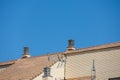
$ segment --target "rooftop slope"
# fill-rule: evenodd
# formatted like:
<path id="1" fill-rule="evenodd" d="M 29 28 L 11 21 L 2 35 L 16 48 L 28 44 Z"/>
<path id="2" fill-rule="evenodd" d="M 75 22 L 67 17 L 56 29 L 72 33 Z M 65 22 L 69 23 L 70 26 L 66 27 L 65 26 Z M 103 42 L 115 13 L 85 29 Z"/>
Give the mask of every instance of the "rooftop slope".
<path id="1" fill-rule="evenodd" d="M 115 42 L 113 43 L 107 44 L 96 46 L 94 46 L 86 48 L 76 49 L 78 50 L 67 51 L 66 54 L 70 54 L 80 52 L 84 52 L 89 51 L 98 50 L 110 48 L 120 47 L 120 42 Z"/>
<path id="2" fill-rule="evenodd" d="M 44 67 L 53 65 L 55 62 L 51 61 L 48 61 L 48 55 L 44 55 L 46 56 L 42 56 L 27 58 L 18 60 L 11 62 L 5 63 L 7 62 L 3 63 L 0 63 L 1 65 L 8 64 L 14 64 L 12 65 L 5 70 L 0 72 L 0 80 L 31 80 L 37 76 L 42 72 Z M 106 44 L 104 45 L 91 47 L 79 49 L 78 50 L 68 51 L 64 52 L 67 54 L 71 54 L 79 52 L 89 51 L 96 50 L 106 49 L 109 48 L 120 47 L 120 42 L 115 42 L 117 43 Z M 65 53 L 57 53 L 57 54 L 53 54 L 51 55 L 52 57 L 53 58 L 57 57 L 58 54 L 63 54 Z M 77 78 L 73 79 L 76 80 L 82 80 L 79 78 L 75 79 Z"/>
<path id="3" fill-rule="evenodd" d="M 37 76 L 38 75 L 42 72 L 44 67 L 53 65 L 55 62 L 53 61 L 48 61 L 48 55 L 44 55 L 46 56 L 40 56 L 36 57 L 28 58 L 17 60 L 16 60 L 14 64 L 9 67 L 5 70 L 1 72 L 0 73 L 0 80 L 30 80 Z M 57 57 L 58 54 L 52 54 L 51 56 L 53 57 L 51 58 L 56 57 Z"/>
<path id="4" fill-rule="evenodd" d="M 15 61 L 9 61 L 7 62 L 0 62 L 0 66 L 9 65 L 11 65 L 15 63 Z"/>

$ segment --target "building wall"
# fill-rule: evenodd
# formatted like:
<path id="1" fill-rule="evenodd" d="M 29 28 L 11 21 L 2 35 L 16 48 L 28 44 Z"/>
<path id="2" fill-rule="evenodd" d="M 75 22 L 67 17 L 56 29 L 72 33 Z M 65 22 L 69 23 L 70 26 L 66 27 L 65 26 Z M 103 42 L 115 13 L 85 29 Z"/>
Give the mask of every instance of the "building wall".
<path id="1" fill-rule="evenodd" d="M 64 63 L 63 63 L 59 61 L 52 66 L 51 67 L 51 75 L 53 80 L 59 80 L 64 78 Z M 45 74 L 43 73 L 41 74 L 32 80 L 43 80 L 42 76 Z"/>
<path id="2" fill-rule="evenodd" d="M 69 78 L 74 78 L 78 77 L 91 76 L 91 72 L 93 59 L 95 60 L 96 74 L 96 80 L 108 80 L 108 78 L 116 77 L 120 77 L 120 48 L 111 48 L 109 49 L 100 50 L 94 51 L 85 52 L 77 53 L 69 54 L 67 57 L 66 72 L 66 77 Z"/>

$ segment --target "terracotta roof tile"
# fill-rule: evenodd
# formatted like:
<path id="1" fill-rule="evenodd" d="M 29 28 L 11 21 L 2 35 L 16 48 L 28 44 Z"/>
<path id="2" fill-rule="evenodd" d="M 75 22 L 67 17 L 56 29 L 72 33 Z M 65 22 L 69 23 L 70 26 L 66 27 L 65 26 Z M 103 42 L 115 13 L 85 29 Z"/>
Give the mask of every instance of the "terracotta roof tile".
<path id="1" fill-rule="evenodd" d="M 40 74 L 43 70 L 44 67 L 53 65 L 55 62 L 53 61 L 48 61 L 48 55 L 44 55 L 46 56 L 33 57 L 24 59 L 17 60 L 15 63 L 15 64 L 12 65 L 5 70 L 1 72 L 0 73 L 0 80 L 28 80 L 32 79 L 36 76 Z M 50 56 L 57 57 L 57 54 L 53 54 Z"/>
<path id="2" fill-rule="evenodd" d="M 48 61 L 48 57 L 50 55 L 45 55 L 43 56 L 33 57 L 29 58 L 21 59 L 14 61 L 12 61 L 1 63 L 0 64 L 1 65 L 14 64 L 12 65 L 6 69 L 4 71 L 0 72 L 0 80 L 30 80 L 32 79 L 41 73 L 42 73 L 44 67 L 49 66 L 51 66 L 56 62 L 52 61 Z M 106 45 L 97 46 L 86 48 L 76 50 L 72 51 L 69 51 L 55 54 L 51 54 L 50 56 L 55 59 L 57 56 L 59 54 L 61 55 L 66 53 L 67 54 L 75 53 L 77 52 L 81 52 L 95 50 L 105 49 L 107 48 L 120 47 L 120 42 L 116 42 L 118 43 L 104 44 Z M 84 78 L 80 77 L 82 78 L 67 79 L 70 80 L 90 80 L 86 78 L 90 78 L 88 77 Z"/>
<path id="3" fill-rule="evenodd" d="M 2 62 L 0 62 L 0 66 L 6 65 L 10 65 L 15 63 L 15 59 L 14 61 Z"/>

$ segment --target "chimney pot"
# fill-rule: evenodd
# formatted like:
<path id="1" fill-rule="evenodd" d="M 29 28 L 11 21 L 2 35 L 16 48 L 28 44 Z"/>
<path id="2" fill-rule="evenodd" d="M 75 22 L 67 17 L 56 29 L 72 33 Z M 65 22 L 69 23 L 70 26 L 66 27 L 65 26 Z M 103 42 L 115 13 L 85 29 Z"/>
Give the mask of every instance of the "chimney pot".
<path id="1" fill-rule="evenodd" d="M 29 54 L 29 47 L 24 47 L 24 54 Z"/>
<path id="2" fill-rule="evenodd" d="M 74 44 L 74 40 L 73 39 L 69 39 L 71 40 L 68 40 L 68 44 L 67 51 L 74 50 L 75 50 Z"/>
<path id="3" fill-rule="evenodd" d="M 30 57 L 29 51 L 29 47 L 24 47 L 24 51 L 22 57 L 22 58 L 26 58 Z"/>

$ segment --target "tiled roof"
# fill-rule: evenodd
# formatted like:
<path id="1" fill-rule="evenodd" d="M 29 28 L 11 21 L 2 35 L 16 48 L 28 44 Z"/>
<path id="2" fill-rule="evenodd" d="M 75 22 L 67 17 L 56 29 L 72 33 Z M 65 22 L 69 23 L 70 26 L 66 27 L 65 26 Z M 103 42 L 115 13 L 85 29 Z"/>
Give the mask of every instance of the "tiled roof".
<path id="1" fill-rule="evenodd" d="M 56 61 L 48 61 L 48 55 L 43 55 L 45 56 L 40 56 L 28 58 L 25 58 L 14 61 L 12 61 L 1 63 L 0 64 L 1 65 L 14 64 L 12 65 L 6 69 L 0 72 L 0 80 L 31 80 L 37 76 L 42 73 L 44 67 L 48 66 L 52 66 L 55 62 Z M 120 42 L 116 42 L 118 43 L 104 44 L 106 45 L 97 46 L 86 48 L 76 50 L 63 52 L 59 53 L 55 54 L 51 54 L 52 58 L 57 57 L 58 54 L 60 55 L 63 54 L 67 53 L 65 54 L 70 54 L 78 52 L 82 52 L 96 50 L 106 49 L 107 48 L 120 47 Z M 90 77 L 83 77 L 85 78 L 82 77 L 78 78 L 72 78 L 67 80 L 89 80 L 88 78 Z"/>
<path id="2" fill-rule="evenodd" d="M 11 65 L 15 63 L 15 61 L 9 61 L 7 62 L 0 62 L 0 66 L 7 65 Z"/>
<path id="3" fill-rule="evenodd" d="M 107 49 L 109 48 L 120 47 L 120 42 L 116 42 L 114 43 L 106 44 L 98 46 L 94 46 L 86 48 L 83 48 L 75 50 L 70 51 L 66 51 L 66 54 L 70 54 L 79 52 L 83 52 L 96 50 Z"/>
<path id="4" fill-rule="evenodd" d="M 53 61 L 48 61 L 48 55 L 43 55 L 45 56 L 41 56 L 28 58 L 16 60 L 14 64 L 9 67 L 5 70 L 1 72 L 0 73 L 0 80 L 30 80 L 37 76 L 41 73 L 42 73 L 44 67 L 53 65 L 55 62 Z M 52 57 L 57 57 L 58 53 L 57 55 L 55 54 L 51 54 Z M 60 54 L 62 54 L 61 52 Z"/>

